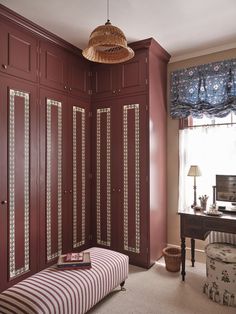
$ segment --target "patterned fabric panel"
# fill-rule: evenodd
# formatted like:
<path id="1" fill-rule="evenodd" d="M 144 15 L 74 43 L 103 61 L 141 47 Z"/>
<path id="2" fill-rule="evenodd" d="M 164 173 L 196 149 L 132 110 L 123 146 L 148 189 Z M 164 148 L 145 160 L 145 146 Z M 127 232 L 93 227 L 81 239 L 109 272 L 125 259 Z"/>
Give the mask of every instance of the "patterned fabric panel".
<path id="1" fill-rule="evenodd" d="M 85 251 L 89 251 L 91 255 L 92 268 L 87 270 L 58 270 L 55 265 L 38 273 L 23 281 L 17 284 L 0 294 L 0 314 L 7 314 L 9 313 L 14 314 L 78 314 L 86 312 L 128 277 L 128 256 L 114 251 L 100 248 L 91 248 Z"/>
<path id="2" fill-rule="evenodd" d="M 185 118 L 190 115 L 201 118 L 205 114 L 208 116 L 224 117 L 231 111 L 236 112 L 236 59 L 222 61 L 211 63 L 189 68 L 178 70 L 171 73 L 170 114 L 172 118 Z"/>

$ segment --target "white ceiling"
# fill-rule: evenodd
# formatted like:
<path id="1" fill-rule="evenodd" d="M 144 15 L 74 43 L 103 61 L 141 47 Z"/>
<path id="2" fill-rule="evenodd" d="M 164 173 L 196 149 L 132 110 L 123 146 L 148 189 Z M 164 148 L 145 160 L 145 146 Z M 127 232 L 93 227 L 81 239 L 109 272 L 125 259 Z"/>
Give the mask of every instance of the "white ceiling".
<path id="1" fill-rule="evenodd" d="M 110 0 L 110 19 L 113 25 L 117 26 L 123 30 L 129 42 L 140 40 L 151 37 L 155 38 L 172 56 L 172 61 L 182 59 L 207 53 L 236 47 L 236 0 L 142 0 Z M 107 18 L 107 0 L 0 0 L 0 3 L 4 5 L 57 35 L 76 46 L 82 49 L 86 46 L 91 31 L 96 27 L 105 23 Z"/>

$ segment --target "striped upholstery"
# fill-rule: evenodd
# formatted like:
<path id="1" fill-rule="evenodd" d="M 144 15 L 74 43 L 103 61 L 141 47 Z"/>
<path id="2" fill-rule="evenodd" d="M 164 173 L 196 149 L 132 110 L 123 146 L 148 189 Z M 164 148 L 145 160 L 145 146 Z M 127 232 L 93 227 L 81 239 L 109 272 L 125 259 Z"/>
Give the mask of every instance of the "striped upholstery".
<path id="1" fill-rule="evenodd" d="M 0 294 L 0 313 L 3 314 L 27 314 L 39 313 L 48 314 L 77 314 L 86 312 L 128 277 L 128 256 L 114 251 L 95 247 L 87 250 L 91 255 L 92 268 L 87 270 L 58 270 L 55 265 L 40 272 L 22 281 Z"/>
<path id="2" fill-rule="evenodd" d="M 212 231 L 209 235 L 209 243 L 220 242 L 224 243 L 228 243 L 236 245 L 236 234 L 232 234 L 228 233 L 218 232 Z"/>

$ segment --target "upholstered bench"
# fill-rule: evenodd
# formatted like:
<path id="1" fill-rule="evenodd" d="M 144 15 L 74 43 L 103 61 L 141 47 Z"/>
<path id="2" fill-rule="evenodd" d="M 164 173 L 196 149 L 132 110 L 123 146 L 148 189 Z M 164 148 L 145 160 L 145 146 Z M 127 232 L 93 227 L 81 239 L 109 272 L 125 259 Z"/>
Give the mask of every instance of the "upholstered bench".
<path id="1" fill-rule="evenodd" d="M 26 279 L 6 290 L 0 294 L 0 314 L 6 314 L 10 313 L 19 314 L 33 314 L 37 313 L 48 314 L 74 314 L 85 313 L 110 292 L 119 285 L 123 286 L 125 281 L 128 276 L 128 256 L 114 251 L 95 247 L 85 250 L 90 252 L 92 266 L 91 269 L 81 270 L 58 270 L 55 265 L 44 270 Z"/>
<path id="2" fill-rule="evenodd" d="M 206 263 L 207 279 L 204 285 L 203 289 L 204 293 L 208 295 L 208 297 L 214 301 L 224 305 L 232 306 L 236 306 L 236 246 L 230 244 L 220 243 L 212 243 L 207 245 L 205 250 L 206 254 Z"/>

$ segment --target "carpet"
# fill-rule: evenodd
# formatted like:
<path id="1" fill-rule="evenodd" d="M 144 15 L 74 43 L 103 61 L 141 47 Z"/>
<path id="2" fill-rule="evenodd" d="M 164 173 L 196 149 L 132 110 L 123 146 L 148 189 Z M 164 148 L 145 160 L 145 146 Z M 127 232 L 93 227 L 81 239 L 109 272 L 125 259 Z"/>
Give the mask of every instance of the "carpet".
<path id="1" fill-rule="evenodd" d="M 185 314 L 236 314 L 236 309 L 218 304 L 208 299 L 206 295 L 202 293 L 202 288 L 205 278 L 205 264 L 196 262 L 195 267 L 191 267 L 190 261 L 186 261 L 186 281 L 182 283 L 180 273 L 174 273 L 168 272 L 165 268 L 165 263 L 163 257 L 152 267 L 148 270 L 130 265 L 129 276 L 125 284 L 126 291 L 122 291 L 118 288 L 113 291 L 92 309 L 87 313 L 92 314 L 174 314 L 178 313 Z"/>

